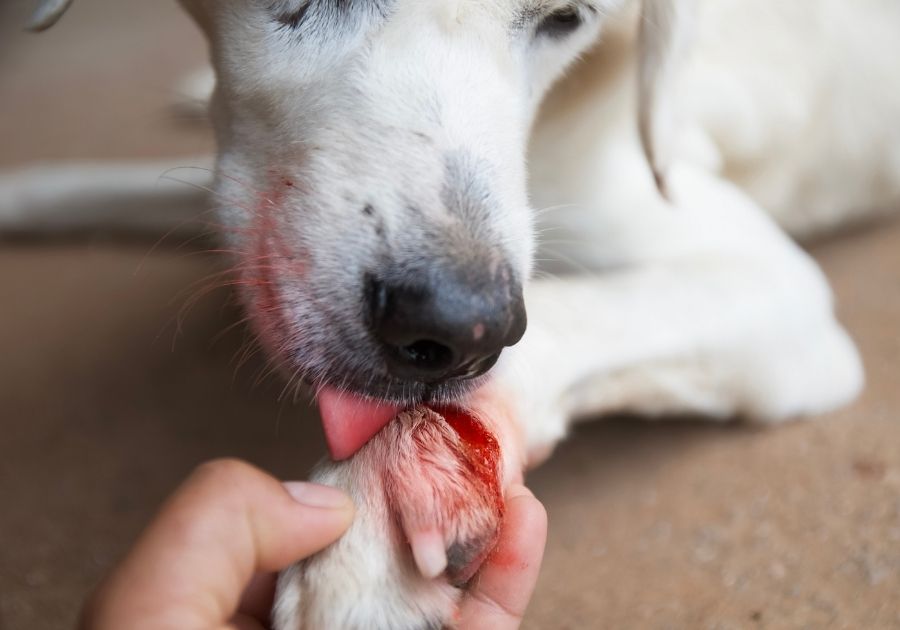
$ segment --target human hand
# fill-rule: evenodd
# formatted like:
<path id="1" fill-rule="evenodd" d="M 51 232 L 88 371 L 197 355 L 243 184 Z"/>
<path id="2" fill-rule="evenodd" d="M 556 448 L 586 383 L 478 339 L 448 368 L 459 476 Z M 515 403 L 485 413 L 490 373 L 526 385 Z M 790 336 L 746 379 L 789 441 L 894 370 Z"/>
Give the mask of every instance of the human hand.
<path id="1" fill-rule="evenodd" d="M 353 507 L 348 497 L 336 489 L 300 482 L 282 483 L 248 464 L 229 460 L 209 463 L 198 468 L 173 494 L 124 559 L 86 604 L 81 623 L 82 630 L 154 630 L 173 629 L 258 630 L 268 627 L 276 572 L 328 546 L 345 532 L 353 519 Z M 460 608 L 459 629 L 517 628 L 536 582 L 546 535 L 546 515 L 540 503 L 523 487 L 513 487 L 508 494 L 507 517 L 498 548 L 475 579 Z"/>

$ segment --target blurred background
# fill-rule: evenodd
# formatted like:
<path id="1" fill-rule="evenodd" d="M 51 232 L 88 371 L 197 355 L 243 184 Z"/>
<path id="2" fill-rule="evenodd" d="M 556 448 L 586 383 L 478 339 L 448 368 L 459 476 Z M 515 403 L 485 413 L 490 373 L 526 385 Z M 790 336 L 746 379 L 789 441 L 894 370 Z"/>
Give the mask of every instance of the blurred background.
<path id="1" fill-rule="evenodd" d="M 859 230 L 812 248 L 834 284 L 842 318 L 862 348 L 870 383 L 861 401 L 839 413 L 769 431 L 689 420 L 658 424 L 618 418 L 579 427 L 549 463 L 528 478 L 551 515 L 550 542 L 541 583 L 524 627 L 533 629 L 636 628 L 900 628 L 900 222 Z M 162 499 L 196 464 L 213 457 L 238 455 L 286 478 L 303 477 L 325 450 L 315 414 L 304 401 L 281 400 L 282 385 L 256 356 L 237 367 L 248 337 L 228 291 L 200 292 L 222 263 L 197 244 L 95 235 L 64 238 L 3 238 L 0 252 L 0 628 L 38 630 L 71 626 L 84 596 L 121 555 Z M 172 110 L 183 78 L 202 66 L 205 52 L 199 33 L 172 0 L 81 0 L 56 28 L 40 36 L 22 33 L 29 1 L 0 2 L 0 170 L 48 162 L 183 157 L 185 166 L 213 148 L 208 128 L 190 115 Z M 185 312 L 183 307 L 195 294 L 201 297 Z"/>

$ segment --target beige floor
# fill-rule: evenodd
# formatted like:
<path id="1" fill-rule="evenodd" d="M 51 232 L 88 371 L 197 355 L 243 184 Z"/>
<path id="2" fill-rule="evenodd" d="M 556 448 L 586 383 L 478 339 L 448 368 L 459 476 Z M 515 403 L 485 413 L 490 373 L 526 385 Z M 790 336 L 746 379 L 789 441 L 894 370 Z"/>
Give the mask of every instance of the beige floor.
<path id="1" fill-rule="evenodd" d="M 684 421 L 659 424 L 617 419 L 581 427 L 550 463 L 532 475 L 529 482 L 550 509 L 551 537 L 542 580 L 525 626 L 531 629 L 900 628 L 900 223 L 852 234 L 814 249 L 835 285 L 843 318 L 863 349 L 871 384 L 860 402 L 838 414 L 769 431 Z M 256 382 L 263 365 L 254 361 L 236 372 L 234 362 L 245 336 L 240 327 L 223 333 L 239 317 L 227 294 L 212 293 L 184 315 L 176 336 L 180 306 L 218 261 L 167 247 L 148 256 L 149 244 L 83 239 L 74 242 L 1 244 L 0 249 L 0 577 L 0 629 L 66 628 L 86 591 L 123 550 L 166 492 L 197 462 L 218 455 L 240 455 L 284 476 L 301 476 L 323 450 L 314 412 L 278 399 L 282 387 L 274 378 Z M 80 0 L 60 29 L 38 39 L 16 33 L 23 0 L 0 5 L 0 165 L 7 167 L 42 159 L 190 155 L 209 147 L 208 134 L 164 115 L 177 77 L 195 66 L 203 49 L 172 1 Z"/>

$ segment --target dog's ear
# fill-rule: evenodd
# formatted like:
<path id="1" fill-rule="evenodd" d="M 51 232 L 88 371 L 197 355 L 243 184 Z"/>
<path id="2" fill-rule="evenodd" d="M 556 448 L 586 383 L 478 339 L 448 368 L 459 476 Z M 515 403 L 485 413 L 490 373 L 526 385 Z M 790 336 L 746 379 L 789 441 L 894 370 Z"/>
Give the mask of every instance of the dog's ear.
<path id="1" fill-rule="evenodd" d="M 38 0 L 36 7 L 27 26 L 28 30 L 36 32 L 46 30 L 55 24 L 62 16 L 70 6 L 72 0 Z"/>
<path id="2" fill-rule="evenodd" d="M 695 0 L 643 0 L 639 38 L 638 118 L 641 142 L 660 193 L 667 198 L 666 176 L 671 156 L 672 142 L 675 131 L 675 116 L 670 89 L 673 77 L 688 48 L 692 37 Z"/>

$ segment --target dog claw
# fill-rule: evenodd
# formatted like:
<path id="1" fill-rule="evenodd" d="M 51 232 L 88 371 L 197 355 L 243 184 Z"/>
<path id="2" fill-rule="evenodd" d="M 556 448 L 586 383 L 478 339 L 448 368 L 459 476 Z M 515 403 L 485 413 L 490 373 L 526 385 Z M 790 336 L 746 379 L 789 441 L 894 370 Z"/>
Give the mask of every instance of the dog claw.
<path id="1" fill-rule="evenodd" d="M 439 531 L 435 529 L 426 531 L 410 533 L 410 544 L 415 562 L 422 576 L 428 579 L 433 579 L 441 575 L 447 568 L 448 560 L 443 538 Z"/>

